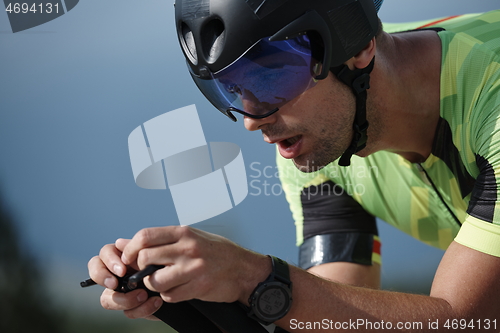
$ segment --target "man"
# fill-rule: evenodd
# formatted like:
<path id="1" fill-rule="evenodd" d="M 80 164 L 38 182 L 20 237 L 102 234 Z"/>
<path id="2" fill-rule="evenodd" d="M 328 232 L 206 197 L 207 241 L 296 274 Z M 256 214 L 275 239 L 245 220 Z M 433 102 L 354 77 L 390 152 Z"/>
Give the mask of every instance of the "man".
<path id="1" fill-rule="evenodd" d="M 362 0 L 310 1 L 185 1 L 176 2 L 176 17 L 180 41 L 194 80 L 202 92 L 219 110 L 235 121 L 234 112 L 242 113 L 247 130 L 261 130 L 265 141 L 278 145 L 280 175 L 297 224 L 301 266 L 315 274 L 290 266 L 278 259 L 250 252 L 223 238 L 187 227 L 144 228 L 130 240 L 119 239 L 115 244 L 106 245 L 88 264 L 92 279 L 107 287 L 100 300 L 105 308 L 123 310 L 131 318 L 150 317 L 162 303 L 159 297 L 148 298 L 142 289 L 124 295 L 112 291 L 118 283 L 111 273 L 123 277 L 127 266 L 137 270 L 152 264 L 167 265 L 145 280 L 148 289 L 159 291 L 164 302 L 176 302 L 195 298 L 215 302 L 240 302 L 248 307 L 250 316 L 263 323 L 272 322 L 289 331 L 319 331 L 348 328 L 362 332 L 384 329 L 439 332 L 454 329 L 498 331 L 500 297 L 500 217 L 497 210 L 500 137 L 497 124 L 500 114 L 500 12 L 451 18 L 419 30 L 395 34 L 379 31 L 376 10 L 381 1 Z M 430 296 L 378 291 L 380 263 L 373 214 L 424 241 L 447 249 L 434 280 Z"/>

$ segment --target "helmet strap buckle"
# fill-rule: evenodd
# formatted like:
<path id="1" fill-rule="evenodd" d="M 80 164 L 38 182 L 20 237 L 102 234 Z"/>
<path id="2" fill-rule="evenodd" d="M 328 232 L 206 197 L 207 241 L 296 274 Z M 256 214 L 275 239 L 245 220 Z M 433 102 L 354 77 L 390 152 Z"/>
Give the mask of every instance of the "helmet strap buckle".
<path id="1" fill-rule="evenodd" d="M 356 112 L 353 127 L 353 137 L 351 143 L 346 151 L 344 152 L 339 161 L 339 166 L 349 166 L 352 155 L 358 152 L 366 147 L 367 137 L 367 131 L 369 124 L 366 118 L 366 111 L 367 91 L 370 87 L 370 74 L 373 69 L 375 57 L 373 58 L 369 65 L 365 68 L 352 70 L 345 64 L 341 66 L 331 69 L 340 81 L 349 86 L 352 90 L 356 98 Z"/>

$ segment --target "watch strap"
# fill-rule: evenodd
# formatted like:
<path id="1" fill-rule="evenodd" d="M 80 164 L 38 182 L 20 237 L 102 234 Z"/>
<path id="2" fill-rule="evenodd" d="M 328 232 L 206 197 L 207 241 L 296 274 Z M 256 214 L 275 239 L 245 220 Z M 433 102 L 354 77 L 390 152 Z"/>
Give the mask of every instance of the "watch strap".
<path id="1" fill-rule="evenodd" d="M 289 271 L 289 267 L 287 262 L 277 257 L 270 255 L 269 256 L 272 260 L 272 267 L 273 269 L 271 274 L 266 280 L 266 281 L 273 280 L 277 280 L 291 287 L 291 284 Z"/>

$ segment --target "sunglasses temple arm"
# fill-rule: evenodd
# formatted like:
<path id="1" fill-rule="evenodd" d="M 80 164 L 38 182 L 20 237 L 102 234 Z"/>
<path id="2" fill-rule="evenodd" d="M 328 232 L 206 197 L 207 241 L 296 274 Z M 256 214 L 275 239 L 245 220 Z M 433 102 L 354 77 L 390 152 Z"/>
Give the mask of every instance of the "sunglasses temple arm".
<path id="1" fill-rule="evenodd" d="M 280 108 L 276 108 L 271 111 L 266 113 L 267 114 L 259 115 L 254 115 L 240 110 L 233 107 L 230 107 L 224 112 L 223 113 L 235 122 L 237 121 L 236 117 L 232 114 L 232 112 L 236 112 L 248 117 L 255 119 L 262 119 L 267 117 L 270 116 L 280 110 L 278 109 Z"/>

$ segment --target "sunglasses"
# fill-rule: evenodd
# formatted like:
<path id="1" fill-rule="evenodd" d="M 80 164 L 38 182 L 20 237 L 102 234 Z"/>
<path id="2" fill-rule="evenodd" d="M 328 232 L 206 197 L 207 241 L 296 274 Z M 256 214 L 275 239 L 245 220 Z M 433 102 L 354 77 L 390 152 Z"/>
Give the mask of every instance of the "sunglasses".
<path id="1" fill-rule="evenodd" d="M 236 112 L 254 119 L 262 119 L 275 113 L 284 105 L 315 85 L 317 81 L 315 78 L 321 70 L 321 63 L 312 57 L 311 43 L 306 34 L 291 39 L 279 41 L 269 41 L 269 38 L 263 38 L 256 43 L 231 64 L 218 72 L 213 73 L 205 67 L 200 71 L 200 75 L 195 74 L 190 67 L 190 72 L 197 86 L 209 101 L 220 111 L 235 122 L 237 118 L 231 112 Z"/>

